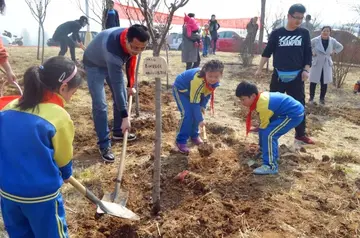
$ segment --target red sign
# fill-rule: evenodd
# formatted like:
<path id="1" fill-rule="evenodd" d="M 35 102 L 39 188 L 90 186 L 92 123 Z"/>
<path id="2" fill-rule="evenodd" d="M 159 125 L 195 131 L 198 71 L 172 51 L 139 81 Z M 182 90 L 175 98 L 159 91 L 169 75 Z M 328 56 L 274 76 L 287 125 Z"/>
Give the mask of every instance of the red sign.
<path id="1" fill-rule="evenodd" d="M 144 18 L 141 13 L 140 9 L 130 6 L 124 5 L 116 2 L 114 8 L 118 11 L 120 19 L 128 19 L 128 15 L 132 20 L 136 21 L 140 20 L 141 22 Z M 218 23 L 220 24 L 221 28 L 226 28 L 245 29 L 251 18 L 239 18 L 235 19 L 217 19 Z M 155 12 L 154 17 L 154 21 L 157 23 L 165 23 L 167 18 L 169 14 L 159 12 Z M 172 23 L 172 24 L 179 25 L 183 25 L 184 21 L 184 16 L 173 16 Z M 197 19 L 197 20 L 201 26 L 209 22 L 209 19 Z"/>

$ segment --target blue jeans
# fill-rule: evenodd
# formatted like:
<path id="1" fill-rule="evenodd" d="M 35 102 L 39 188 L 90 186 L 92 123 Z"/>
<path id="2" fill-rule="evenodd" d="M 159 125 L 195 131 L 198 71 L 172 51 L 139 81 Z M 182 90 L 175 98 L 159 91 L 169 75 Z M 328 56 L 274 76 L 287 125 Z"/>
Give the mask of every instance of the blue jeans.
<path id="1" fill-rule="evenodd" d="M 108 73 L 106 68 L 90 67 L 85 66 L 87 76 L 87 80 L 88 86 L 92 100 L 92 110 L 93 118 L 98 139 L 98 144 L 101 149 L 107 148 L 111 146 L 110 135 L 110 131 L 108 126 L 107 105 L 104 84 L 104 80 L 106 79 L 112 93 L 114 111 L 113 112 L 114 121 L 113 124 L 113 133 L 118 135 L 122 135 L 121 128 L 122 119 L 120 111 L 117 106 L 114 99 L 116 93 L 113 89 L 119 86 L 118 85 L 119 81 L 109 80 Z M 121 92 L 125 93 L 126 96 L 126 92 Z"/>

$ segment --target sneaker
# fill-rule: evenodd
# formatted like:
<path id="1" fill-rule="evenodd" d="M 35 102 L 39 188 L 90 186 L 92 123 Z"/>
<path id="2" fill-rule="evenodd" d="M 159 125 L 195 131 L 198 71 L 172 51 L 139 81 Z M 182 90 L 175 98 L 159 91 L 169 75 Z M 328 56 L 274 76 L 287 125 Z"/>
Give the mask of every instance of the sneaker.
<path id="1" fill-rule="evenodd" d="M 196 145 L 200 145 L 204 143 L 202 139 L 199 137 L 195 138 L 193 138 L 191 139 L 192 143 Z"/>
<path id="2" fill-rule="evenodd" d="M 115 157 L 113 153 L 112 152 L 111 147 L 107 147 L 109 148 L 100 149 L 100 153 L 102 157 L 103 160 L 107 162 L 113 163 L 115 161 Z"/>
<path id="3" fill-rule="evenodd" d="M 113 134 L 112 139 L 114 141 L 119 141 L 124 139 L 123 134 Z M 136 135 L 131 133 L 129 133 L 128 136 L 127 140 L 129 141 L 133 141 L 137 139 Z"/>
<path id="4" fill-rule="evenodd" d="M 312 104 L 310 105 L 314 104 L 314 100 L 313 99 L 309 99 L 309 104 Z"/>
<path id="5" fill-rule="evenodd" d="M 325 100 L 324 99 L 320 99 L 320 101 L 319 101 L 321 105 L 325 105 Z"/>
<path id="6" fill-rule="evenodd" d="M 306 144 L 315 144 L 315 142 L 313 140 L 306 136 L 303 136 L 299 137 L 295 137 L 295 139 Z"/>
<path id="7" fill-rule="evenodd" d="M 186 154 L 190 154 L 188 153 L 190 152 L 188 146 L 187 148 L 187 144 L 182 144 L 176 143 L 177 147 L 178 148 L 180 153 Z"/>
<path id="8" fill-rule="evenodd" d="M 267 165 L 263 165 L 253 170 L 253 173 L 257 175 L 265 175 L 278 174 L 278 169 L 276 168 L 277 169 L 273 169 L 269 166 Z"/>

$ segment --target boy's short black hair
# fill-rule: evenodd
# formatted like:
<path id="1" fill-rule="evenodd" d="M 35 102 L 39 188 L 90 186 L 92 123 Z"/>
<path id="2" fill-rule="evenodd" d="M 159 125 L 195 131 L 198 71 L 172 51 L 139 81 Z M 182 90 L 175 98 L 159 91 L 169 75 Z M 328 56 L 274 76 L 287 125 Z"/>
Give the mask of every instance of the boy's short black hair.
<path id="1" fill-rule="evenodd" d="M 246 96 L 249 97 L 254 94 L 258 95 L 258 90 L 256 85 L 252 83 L 246 81 L 242 81 L 237 87 L 236 90 L 236 94 L 235 92 L 236 97 Z"/>
<path id="2" fill-rule="evenodd" d="M 141 42 L 145 42 L 149 41 L 150 37 L 148 30 L 149 29 L 145 26 L 140 24 L 135 24 L 131 26 L 130 26 L 127 33 L 127 38 L 129 42 L 132 42 L 134 38 L 135 38 Z"/>
<path id="3" fill-rule="evenodd" d="M 300 4 L 296 4 L 292 5 L 289 9 L 288 12 L 289 15 L 293 15 L 296 12 L 304 14 L 306 11 L 306 9 L 304 5 Z"/>
<path id="4" fill-rule="evenodd" d="M 194 18 L 195 16 L 195 14 L 193 13 L 188 13 L 188 17 L 190 17 Z"/>

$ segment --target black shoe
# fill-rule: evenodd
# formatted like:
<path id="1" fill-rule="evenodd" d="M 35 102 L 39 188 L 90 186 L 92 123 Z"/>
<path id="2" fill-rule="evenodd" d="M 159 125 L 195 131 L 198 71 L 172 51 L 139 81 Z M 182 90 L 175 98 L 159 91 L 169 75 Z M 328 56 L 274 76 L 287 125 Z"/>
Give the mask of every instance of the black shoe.
<path id="1" fill-rule="evenodd" d="M 324 99 L 320 99 L 320 103 L 321 105 L 325 105 L 325 100 Z"/>
<path id="2" fill-rule="evenodd" d="M 123 134 L 113 134 L 112 139 L 112 140 L 117 141 L 123 140 L 124 139 Z M 136 135 L 131 133 L 129 133 L 128 136 L 128 141 L 133 141 L 137 139 Z"/>
<path id="3" fill-rule="evenodd" d="M 102 157 L 103 160 L 107 162 L 113 163 L 115 161 L 115 157 L 113 153 L 112 152 L 111 147 L 107 147 L 109 148 L 100 149 L 100 153 Z"/>

